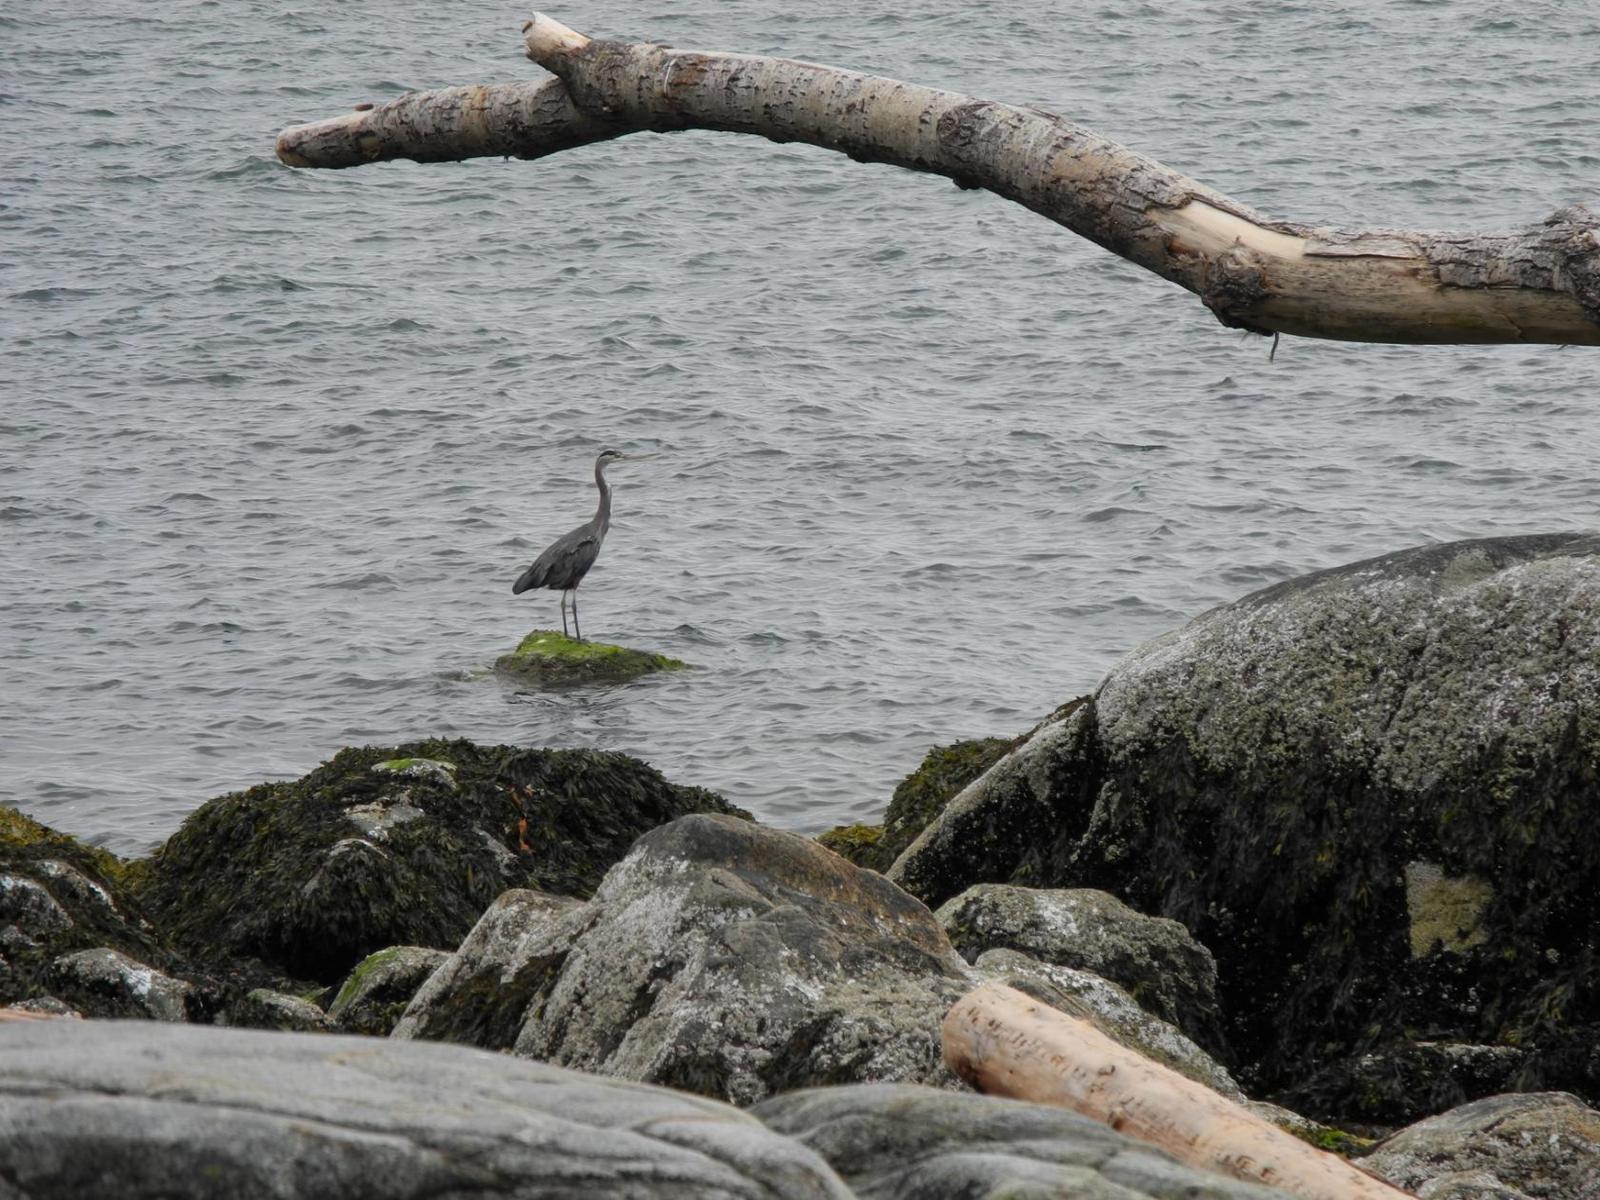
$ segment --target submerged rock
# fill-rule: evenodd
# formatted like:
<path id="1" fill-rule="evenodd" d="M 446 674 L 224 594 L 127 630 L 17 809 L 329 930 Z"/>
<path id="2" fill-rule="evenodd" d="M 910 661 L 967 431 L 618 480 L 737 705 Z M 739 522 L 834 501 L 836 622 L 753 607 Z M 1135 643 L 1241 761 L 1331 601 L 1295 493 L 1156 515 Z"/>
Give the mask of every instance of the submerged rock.
<path id="1" fill-rule="evenodd" d="M 394 1032 L 397 1037 L 454 1038 L 586 1070 L 678 1087 L 744 1104 L 801 1085 L 868 1079 L 955 1082 L 942 1060 L 938 1025 L 948 1007 L 973 984 L 929 910 L 875 873 L 856 868 L 806 838 L 723 816 L 685 817 L 644 835 L 583 907 L 561 907 L 528 892 L 502 898 L 464 944 L 455 961 L 435 973 Z"/>
<path id="2" fill-rule="evenodd" d="M 33 1021 L 6 1026 L 0 1069 L 0 1173 L 11 1194 L 43 1200 L 115 1195 L 187 1198 L 312 1195 L 329 1200 L 423 1200 L 428 1197 L 605 1197 L 620 1200 L 849 1200 L 851 1193 L 817 1154 L 730 1107 L 703 1099 L 454 1046 L 323 1035 L 113 1022 Z"/>
<path id="3" fill-rule="evenodd" d="M 294 976 L 333 983 L 371 952 L 399 943 L 453 949 L 489 904 L 508 887 L 529 886 L 585 896 L 642 832 L 691 811 L 739 812 L 712 792 L 671 784 L 647 764 L 617 753 L 481 746 L 465 741 L 431 741 L 402 747 L 347 749 L 299 781 L 267 784 L 209 801 L 143 866 L 139 896 L 184 946 L 209 960 L 252 955 Z"/>
<path id="4" fill-rule="evenodd" d="M 1529 1052 L 1521 1081 L 1600 1097 L 1600 988 L 1595 987 L 1592 947 L 1600 940 L 1600 821 L 1600 536 L 1572 534 L 1489 539 L 1409 550 L 1283 583 L 1212 611 L 1129 654 L 1092 697 L 1063 709 L 956 799 L 891 868 L 889 876 L 934 905 L 981 881 L 1106 889 L 1141 911 L 1180 920 L 1217 958 L 1231 1047 L 1253 1065 L 1259 1084 L 1277 1089 L 1390 1040 L 1518 1045 Z M 1314 1115 L 1340 1117 L 1355 1099 L 1336 1083 L 1326 1095 L 1299 1093 Z"/>
<path id="5" fill-rule="evenodd" d="M 623 682 L 651 673 L 685 669 L 688 664 L 665 655 L 597 642 L 575 640 L 553 630 L 535 630 L 526 636 L 514 651 L 495 660 L 494 670 L 502 675 L 541 685 L 563 685 L 596 682 L 612 683 Z"/>

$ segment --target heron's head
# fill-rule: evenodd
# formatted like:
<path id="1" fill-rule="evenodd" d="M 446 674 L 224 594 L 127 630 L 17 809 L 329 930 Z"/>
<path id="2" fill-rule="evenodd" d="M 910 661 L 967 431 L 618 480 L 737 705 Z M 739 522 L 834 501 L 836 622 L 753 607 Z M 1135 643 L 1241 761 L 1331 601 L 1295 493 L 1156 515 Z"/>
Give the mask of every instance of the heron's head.
<path id="1" fill-rule="evenodd" d="M 656 457 L 652 454 L 627 454 L 612 448 L 608 448 L 601 451 L 596 460 L 597 467 L 604 467 L 619 461 L 639 461 Z"/>

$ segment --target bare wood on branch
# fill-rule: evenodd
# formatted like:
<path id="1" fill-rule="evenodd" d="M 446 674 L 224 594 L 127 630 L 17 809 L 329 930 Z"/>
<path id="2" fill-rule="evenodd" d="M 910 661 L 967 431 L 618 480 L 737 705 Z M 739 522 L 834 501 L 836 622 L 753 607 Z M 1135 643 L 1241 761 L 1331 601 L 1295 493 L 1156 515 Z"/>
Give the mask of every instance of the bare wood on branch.
<path id="1" fill-rule="evenodd" d="M 982 1092 L 1067 1108 L 1107 1124 L 1128 1136 L 1158 1146 L 1187 1164 L 1274 1187 L 1307 1200 L 1399 1200 L 1410 1195 L 1274 1126 L 1237 1103 L 1109 1039 L 1090 1023 L 1068 1016 L 1002 984 L 989 983 L 967 994 L 947 1013 L 942 1030 L 945 1060 L 960 1077 Z"/>
<path id="2" fill-rule="evenodd" d="M 1600 345 L 1600 216 L 1579 204 L 1564 208 L 1537 224 L 1506 232 L 1442 232 L 1317 227 L 1273 219 L 1056 114 L 815 64 L 768 57 L 680 50 L 656 44 L 592 40 L 541 14 L 523 26 L 528 56 L 559 78 L 541 83 L 505 83 L 410 94 L 373 109 L 285 130 L 277 140 L 278 157 L 295 167 L 344 167 L 396 158 L 435 161 L 490 155 L 535 158 L 625 134 L 703 129 L 750 133 L 778 142 L 798 141 L 843 152 L 853 158 L 931 172 L 1012 199 L 1198 295 L 1225 325 L 1259 332 L 1377 342 L 1420 343 L 1526 342 Z"/>

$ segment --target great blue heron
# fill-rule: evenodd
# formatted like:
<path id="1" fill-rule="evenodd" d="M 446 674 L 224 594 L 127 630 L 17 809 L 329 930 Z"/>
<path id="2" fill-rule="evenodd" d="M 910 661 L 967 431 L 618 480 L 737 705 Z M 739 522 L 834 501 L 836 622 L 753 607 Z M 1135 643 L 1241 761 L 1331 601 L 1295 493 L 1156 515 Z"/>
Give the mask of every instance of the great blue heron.
<path id="1" fill-rule="evenodd" d="M 594 473 L 600 499 L 594 518 L 559 538 L 541 553 L 513 584 L 512 592 L 517 595 L 536 587 L 562 591 L 561 610 L 564 636 L 567 633 L 567 593 L 571 593 L 573 625 L 578 641 L 582 640 L 576 600 L 576 589 L 596 560 L 610 524 L 611 492 L 604 475 L 604 468 L 614 462 L 653 457 L 649 455 L 627 455 L 609 448 L 602 451 L 595 460 Z"/>

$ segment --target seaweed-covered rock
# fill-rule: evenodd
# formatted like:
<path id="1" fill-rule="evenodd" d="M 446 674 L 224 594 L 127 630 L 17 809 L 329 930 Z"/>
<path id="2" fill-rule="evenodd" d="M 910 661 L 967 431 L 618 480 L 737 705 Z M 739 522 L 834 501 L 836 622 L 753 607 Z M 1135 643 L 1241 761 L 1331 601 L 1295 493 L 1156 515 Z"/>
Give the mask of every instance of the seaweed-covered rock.
<path id="1" fill-rule="evenodd" d="M 884 872 L 959 791 L 983 774 L 1004 755 L 1010 744 L 1006 739 L 990 738 L 962 741 L 929 750 L 918 768 L 896 786 L 881 826 L 861 824 L 837 827 L 820 835 L 816 840 L 857 865 Z"/>
<path id="2" fill-rule="evenodd" d="M 400 943 L 452 949 L 491 901 L 509 887 L 532 886 L 563 893 L 587 895 L 640 833 L 688 812 L 739 812 L 710 791 L 671 784 L 647 764 L 620 754 L 582 750 L 533 750 L 456 741 L 431 741 L 394 748 L 347 749 L 299 781 L 267 784 L 209 801 L 192 815 L 145 867 L 139 895 L 185 947 L 206 957 L 255 956 L 293 975 L 333 983 L 375 950 Z"/>
<path id="3" fill-rule="evenodd" d="M 339 990 L 328 1010 L 328 1018 L 343 1031 L 378 1036 L 388 1035 L 417 991 L 439 966 L 452 957 L 442 950 L 413 946 L 395 946 L 371 954 L 356 966 Z"/>
<path id="4" fill-rule="evenodd" d="M 215 1200 L 220 1197 L 314 1196 L 322 1200 L 424 1200 L 435 1197 L 643 1200 L 851 1200 L 851 1193 L 817 1154 L 731 1107 L 695 1097 L 456 1046 L 328 1035 L 115 1022 L 30 1021 L 6 1026 L 0 1068 L 0 1186 L 7 1195 L 39 1200 L 156 1195 L 174 1200 Z"/>
<path id="5" fill-rule="evenodd" d="M 1222 1050 L 1216 967 L 1211 954 L 1176 921 L 1144 916 L 1107 893 L 1088 889 L 1036 889 L 997 884 L 979 884 L 944 904 L 934 913 L 958 952 L 970 961 L 991 949 L 1017 949 L 1045 963 L 1077 968 L 1121 985 L 1147 1011 L 1178 1028 L 1215 1053 Z"/>
<path id="6" fill-rule="evenodd" d="M 518 681 L 545 686 L 624 682 L 652 673 L 685 669 L 686 663 L 662 654 L 589 641 L 579 641 L 552 630 L 534 630 L 526 636 L 514 651 L 497 659 L 493 667 L 497 673 Z"/>
<path id="7" fill-rule="evenodd" d="M 1115 1041 L 1235 1101 L 1245 1103 L 1248 1099 L 1227 1070 L 1180 1029 L 1141 1007 L 1126 990 L 1107 979 L 1084 970 L 1041 962 L 1017 950 L 995 949 L 980 954 L 973 965 L 975 974 L 984 980 L 1002 983 L 1072 1016 L 1087 1020 Z"/>
<path id="8" fill-rule="evenodd" d="M 1181 920 L 1217 957 L 1232 1049 L 1254 1064 L 1254 1084 L 1270 1091 L 1393 1041 L 1515 1044 L 1530 1052 L 1520 1082 L 1600 1096 L 1600 1063 L 1590 1050 L 1600 1034 L 1600 820 L 1600 536 L 1568 534 L 1489 539 L 1414 549 L 1286 582 L 1217 609 L 1129 654 L 1091 698 L 1057 715 L 956 799 L 891 868 L 890 877 L 934 905 L 981 881 L 1104 888 L 1142 911 Z M 1338 1089 L 1321 1096 L 1300 1093 L 1315 1115 L 1342 1116 L 1353 1097 Z"/>
<path id="9" fill-rule="evenodd" d="M 1486 1200 L 1491 1196 L 1511 1200 L 1592 1200 L 1600 1191 L 1600 1114 L 1572 1096 L 1558 1092 L 1495 1096 L 1475 1101 L 1414 1124 L 1384 1141 L 1360 1165 L 1426 1200 Z"/>
<path id="10" fill-rule="evenodd" d="M 113 951 L 158 971 L 173 972 L 180 965 L 145 917 L 127 886 L 128 865 L 108 852 L 88 846 L 31 819 L 13 809 L 0 806 L 0 1005 L 46 994 L 50 990 L 52 966 L 60 959 L 80 951 Z M 102 1011 L 107 994 L 97 981 L 82 995 L 63 995 L 75 1005 L 81 999 L 86 1010 Z M 70 989 L 79 982 L 78 976 L 70 973 L 59 980 Z"/>
<path id="11" fill-rule="evenodd" d="M 1287 1193 L 1182 1165 L 1163 1151 L 1128 1138 L 1098 1122 L 1060 1108 L 994 1097 L 957 1094 L 902 1084 L 867 1084 L 790 1092 L 764 1101 L 750 1111 L 773 1129 L 794 1138 L 823 1157 L 861 1196 L 881 1200 L 970 1200 L 977 1197 L 1043 1200 L 1047 1197 L 1079 1197 L 1090 1200 L 1284 1200 Z"/>
<path id="12" fill-rule="evenodd" d="M 644 835 L 584 907 L 560 912 L 526 893 L 502 899 L 463 946 L 456 963 L 441 968 L 412 1003 L 395 1036 L 462 1038 L 544 1060 L 747 1103 L 794 1086 L 867 1079 L 955 1082 L 942 1060 L 938 1024 L 948 1007 L 972 985 L 964 964 L 926 908 L 875 873 L 854 867 L 806 838 L 722 816 L 688 816 Z"/>

